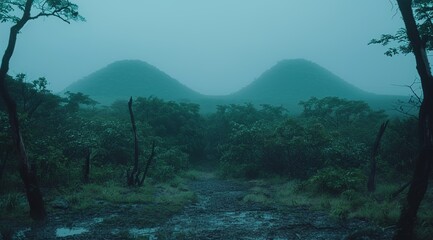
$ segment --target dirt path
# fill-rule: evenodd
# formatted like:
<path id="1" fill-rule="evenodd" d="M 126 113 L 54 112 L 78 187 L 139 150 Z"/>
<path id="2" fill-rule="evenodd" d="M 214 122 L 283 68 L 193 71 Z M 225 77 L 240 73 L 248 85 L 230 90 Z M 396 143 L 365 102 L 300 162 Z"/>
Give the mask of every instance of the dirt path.
<path id="1" fill-rule="evenodd" d="M 48 224 L 19 230 L 15 235 L 14 239 L 291 239 L 295 240 L 344 239 L 390 239 L 391 232 L 372 227 L 366 222 L 359 220 L 352 220 L 345 222 L 335 220 L 321 212 L 314 212 L 302 207 L 296 207 L 284 210 L 280 210 L 274 207 L 268 207 L 258 204 L 245 203 L 241 200 L 248 192 L 248 184 L 222 180 L 211 177 L 193 181 L 189 184 L 191 190 L 197 194 L 197 202 L 188 206 L 180 213 L 167 220 L 153 219 L 152 224 L 143 224 L 149 216 L 140 216 L 140 210 L 145 205 L 108 205 L 98 211 L 81 215 L 76 213 L 72 215 L 64 214 L 52 216 Z M 358 233 L 353 233 L 361 229 Z"/>
<path id="2" fill-rule="evenodd" d="M 352 220 L 348 222 L 343 222 L 332 219 L 327 214 L 320 212 L 313 212 L 303 207 L 294 207 L 283 211 L 276 208 L 256 204 L 244 203 L 241 199 L 248 193 L 248 186 L 244 184 L 212 178 L 203 180 L 192 182 L 190 188 L 197 193 L 198 199 L 196 204 L 186 207 L 182 213 L 175 216 L 156 232 L 165 239 L 292 239 L 296 240 L 343 239 L 390 239 L 391 232 L 385 232 L 371 226 L 366 222 L 358 220 Z"/>

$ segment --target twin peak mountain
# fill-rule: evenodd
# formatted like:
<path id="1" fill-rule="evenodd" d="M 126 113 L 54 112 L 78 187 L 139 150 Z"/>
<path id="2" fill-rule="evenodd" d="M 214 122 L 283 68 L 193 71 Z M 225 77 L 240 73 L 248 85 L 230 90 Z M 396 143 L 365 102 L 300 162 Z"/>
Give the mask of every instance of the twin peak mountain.
<path id="1" fill-rule="evenodd" d="M 361 100 L 366 101 L 375 108 L 390 108 L 390 104 L 396 100 L 397 96 L 383 96 L 366 92 L 350 84 L 324 68 L 312 62 L 302 59 L 281 61 L 265 72 L 257 79 L 242 89 L 232 94 L 221 96 L 211 96 L 203 95 L 189 88 L 155 67 L 145 62 L 137 60 L 125 60 L 115 62 L 89 75 L 67 87 L 64 91 L 81 92 L 88 95 L 99 102 L 106 105 L 110 104 L 116 100 L 127 100 L 130 96 L 137 97 L 148 97 L 152 96 L 167 100 L 197 103 L 201 105 L 202 112 L 211 112 L 218 105 L 252 103 L 256 105 L 265 104 L 283 106 L 293 112 L 299 112 L 298 102 L 307 100 L 311 97 L 323 98 L 329 96 L 334 96 L 354 100 Z"/>

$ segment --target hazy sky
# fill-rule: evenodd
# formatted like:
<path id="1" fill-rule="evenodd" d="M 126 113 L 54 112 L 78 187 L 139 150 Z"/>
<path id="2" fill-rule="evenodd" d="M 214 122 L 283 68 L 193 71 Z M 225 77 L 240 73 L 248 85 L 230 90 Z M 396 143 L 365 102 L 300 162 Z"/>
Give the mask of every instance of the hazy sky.
<path id="1" fill-rule="evenodd" d="M 415 65 L 412 55 L 389 58 L 383 55 L 385 48 L 377 45 L 366 45 L 369 41 L 383 33 L 393 33 L 403 25 L 396 7 L 388 0 L 167 0 L 75 0 L 87 21 L 68 25 L 57 19 L 42 19 L 29 23 L 20 34 L 15 54 L 12 59 L 10 74 L 27 73 L 30 78 L 46 76 L 53 91 L 60 91 L 71 83 L 117 60 L 138 59 L 150 63 L 191 88 L 205 94 L 225 94 L 233 92 L 245 86 L 282 59 L 305 58 L 321 65 L 354 85 L 370 92 L 392 94 L 408 94 L 408 89 L 394 85 L 412 83 L 416 76 Z M 9 25 L 0 24 L 0 52 L 4 51 Z"/>

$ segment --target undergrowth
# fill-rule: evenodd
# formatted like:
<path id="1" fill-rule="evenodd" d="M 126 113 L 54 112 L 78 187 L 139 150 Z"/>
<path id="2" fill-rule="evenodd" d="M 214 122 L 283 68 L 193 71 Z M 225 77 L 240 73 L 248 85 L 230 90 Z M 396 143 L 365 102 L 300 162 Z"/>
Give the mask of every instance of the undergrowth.
<path id="1" fill-rule="evenodd" d="M 402 192 L 397 198 L 390 198 L 391 194 L 397 190 L 400 186 L 392 183 L 379 183 L 375 192 L 370 194 L 365 190 L 357 188 L 348 188 L 336 194 L 333 188 L 331 192 L 324 187 L 322 191 L 316 186 L 314 181 L 289 181 L 281 179 L 277 181 L 273 180 L 261 180 L 249 181 L 254 185 L 243 199 L 244 202 L 258 202 L 269 205 L 278 206 L 282 208 L 299 207 L 307 207 L 313 210 L 326 211 L 333 217 L 343 220 L 354 218 L 364 219 L 375 223 L 384 228 L 396 226 L 395 225 L 400 215 L 400 208 L 403 200 L 406 194 Z M 417 239 L 422 240 L 430 239 L 433 234 L 433 194 L 430 190 L 423 201 L 418 214 L 418 222 L 416 230 Z"/>

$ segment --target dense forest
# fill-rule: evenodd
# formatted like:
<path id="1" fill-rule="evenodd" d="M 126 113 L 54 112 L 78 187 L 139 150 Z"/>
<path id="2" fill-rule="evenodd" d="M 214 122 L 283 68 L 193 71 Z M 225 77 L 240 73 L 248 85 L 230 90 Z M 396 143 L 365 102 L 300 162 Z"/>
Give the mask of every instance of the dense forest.
<path id="1" fill-rule="evenodd" d="M 416 60 L 422 95 L 409 86 L 414 95 L 395 102 L 395 110 L 380 109 L 382 103 L 397 100 L 393 96 L 381 97 L 361 91 L 319 66 L 304 60 L 286 60 L 267 71 L 257 81 L 224 99 L 213 97 L 206 98 L 182 85 L 155 67 L 139 61 L 123 61 L 100 71 L 75 84 L 98 92 L 97 97 L 114 90 L 116 100 L 101 104 L 89 94 L 73 90 L 74 85 L 57 95 L 49 90 L 47 78 L 29 79 L 24 73 L 13 76 L 8 69 L 19 33 L 28 22 L 41 17 L 54 17 L 67 22 L 85 20 L 78 12 L 78 6 L 68 1 L 26 1 L 0 2 L 0 21 L 12 23 L 9 40 L 0 69 L 0 229 L 1 239 L 300 239 L 430 239 L 433 235 L 433 191 L 430 185 L 433 151 L 432 125 L 433 103 L 433 80 L 427 54 L 433 47 L 431 40 L 431 1 L 397 0 L 406 28 L 394 35 L 383 35 L 370 43 L 389 46 L 390 42 L 408 44 L 390 48 L 385 54 L 414 53 Z M 165 80 L 158 82 L 166 95 L 158 96 L 140 95 L 138 85 L 146 87 L 154 77 Z M 129 64 L 139 66 L 146 81 L 140 82 L 142 76 L 127 70 Z M 107 79 L 114 81 L 117 88 L 110 87 L 94 84 Z M 137 85 L 129 86 L 122 81 L 122 76 L 135 79 Z M 284 95 L 290 87 L 296 96 L 296 102 Z M 273 99 L 257 97 L 256 101 L 245 101 L 265 93 Z M 294 85 L 282 88 L 289 75 Z M 306 88 L 311 90 L 308 97 L 299 93 Z M 297 105 L 297 112 L 284 107 Z M 188 99 L 192 95 L 205 104 Z M 121 98 L 130 90 L 133 97 Z M 167 97 L 179 94 L 179 100 Z M 16 11 L 24 14 L 16 18 Z"/>
<path id="2" fill-rule="evenodd" d="M 171 186 L 180 187 L 179 183 L 199 172 L 216 170 L 219 177 L 274 182 L 273 187 L 287 188 L 291 200 L 271 195 L 258 186 L 243 200 L 263 202 L 279 201 L 281 205 L 300 204 L 330 204 L 330 212 L 338 218 L 358 217 L 367 218 L 385 226 L 392 225 L 398 216 L 398 201 L 404 196 L 397 191 L 410 180 L 417 151 L 417 126 L 415 117 L 389 117 L 382 111 L 374 111 L 365 102 L 341 99 L 336 97 L 312 98 L 299 103 L 303 110 L 300 115 L 291 115 L 282 107 L 263 105 L 256 107 L 249 103 L 237 105 L 220 105 L 214 114 L 201 115 L 198 104 L 167 101 L 154 97 L 140 98 L 131 101 L 138 136 L 140 177 L 148 161 L 154 144 L 155 156 L 149 167 L 145 189 L 156 191 L 155 186 Z M 7 80 L 17 105 L 22 127 L 23 136 L 29 143 L 27 150 L 29 157 L 37 170 L 37 179 L 47 198 L 52 200 L 60 197 L 74 209 L 85 209 L 95 207 L 89 197 L 117 202 L 123 200 L 104 195 L 104 191 L 120 191 L 127 186 L 127 172 L 133 167 L 134 151 L 134 142 L 127 100 L 118 100 L 108 107 L 98 107 L 97 103 L 85 94 L 67 92 L 64 98 L 46 91 L 47 81 L 43 78 L 28 82 L 25 75 L 21 74 Z M 5 111 L 2 106 L 1 126 L 2 166 L 1 170 L 2 215 L 11 218 L 26 212 L 22 192 L 17 190 L 22 188 L 8 131 L 8 123 Z M 368 195 L 367 184 L 372 159 L 377 160 L 377 191 Z M 431 234 L 432 210 L 427 207 L 421 218 L 424 234 Z M 380 126 L 389 119 L 389 123 L 383 137 L 376 157 L 373 148 Z M 304 200 L 295 204 L 295 196 L 303 196 L 316 200 Z M 190 201 L 192 196 L 188 195 L 172 201 Z M 141 201 L 139 198 L 125 201 Z M 86 173 L 86 164 L 91 165 Z M 85 191 L 94 191 L 93 195 Z"/>

